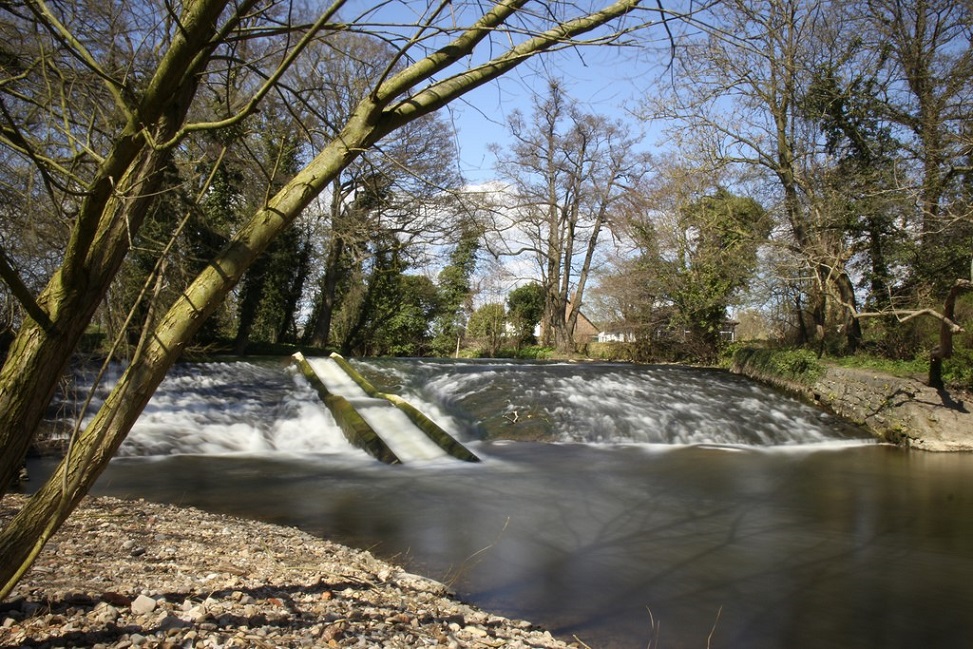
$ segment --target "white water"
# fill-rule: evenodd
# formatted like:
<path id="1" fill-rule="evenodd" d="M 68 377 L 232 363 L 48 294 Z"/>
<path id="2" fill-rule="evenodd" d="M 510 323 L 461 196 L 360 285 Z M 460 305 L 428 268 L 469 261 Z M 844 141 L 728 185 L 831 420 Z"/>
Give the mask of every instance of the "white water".
<path id="1" fill-rule="evenodd" d="M 159 387 L 119 450 L 119 456 L 142 456 L 184 454 L 326 454 L 365 455 L 347 441 L 328 410 L 303 378 L 290 368 L 240 362 L 177 365 Z M 113 380 L 102 385 L 87 415 L 90 419 L 113 384 Z M 79 385 L 85 385 L 84 379 L 79 377 Z"/>
<path id="2" fill-rule="evenodd" d="M 542 440 L 589 444 L 688 445 L 774 449 L 792 449 L 873 443 L 865 434 L 843 431 L 839 422 L 819 411 L 753 383 L 723 373 L 663 367 L 497 363 L 448 363 L 407 360 L 355 362 L 380 388 L 401 394 L 459 440 Z M 282 362 L 178 364 L 159 388 L 118 454 L 129 456 L 152 456 L 178 454 L 339 454 L 354 462 L 370 460 L 368 455 L 348 443 L 324 404 L 303 378 Z M 331 390 L 349 399 L 403 462 L 420 462 L 443 457 L 445 453 L 387 401 L 370 399 L 331 359 L 310 359 Z M 112 382 L 102 386 L 87 416 L 92 417 Z M 79 389 L 87 384 L 80 376 Z"/>
<path id="3" fill-rule="evenodd" d="M 362 362 L 362 369 L 373 368 L 378 376 L 386 375 L 396 388 L 426 413 L 440 407 L 451 416 L 481 428 L 480 435 L 488 438 L 545 439 L 571 443 L 675 445 L 721 445 L 767 448 L 844 443 L 851 437 L 859 443 L 872 440 L 860 430 L 850 430 L 828 414 L 753 382 L 722 372 L 664 366 L 637 366 L 622 364 L 588 364 L 576 365 L 502 362 L 454 363 L 386 360 Z"/>
<path id="4" fill-rule="evenodd" d="M 447 453 L 434 442 L 401 411 L 385 399 L 370 398 L 365 391 L 353 381 L 337 362 L 329 358 L 312 358 L 307 360 L 330 393 L 346 398 L 398 458 L 404 463 L 411 463 L 433 460 L 445 457 Z"/>

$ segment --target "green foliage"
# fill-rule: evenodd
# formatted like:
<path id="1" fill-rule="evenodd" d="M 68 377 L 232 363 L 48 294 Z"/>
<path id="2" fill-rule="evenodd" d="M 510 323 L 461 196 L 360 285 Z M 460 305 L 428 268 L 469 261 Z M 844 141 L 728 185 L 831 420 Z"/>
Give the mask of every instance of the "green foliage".
<path id="1" fill-rule="evenodd" d="M 352 287 L 344 300 L 336 317 L 335 330 L 342 355 L 380 355 L 380 334 L 399 313 L 404 293 L 404 273 L 408 265 L 401 255 L 401 249 L 393 234 L 387 233 L 374 237 L 375 248 L 369 266 L 355 269 L 361 281 Z"/>
<path id="2" fill-rule="evenodd" d="M 630 361 L 634 359 L 635 353 L 634 345 L 627 343 L 619 343 L 617 342 L 605 343 L 592 342 L 587 345 L 586 352 L 588 357 L 596 359 L 614 361 Z"/>
<path id="3" fill-rule="evenodd" d="M 506 332 L 506 314 L 504 305 L 500 303 L 488 303 L 478 308 L 470 317 L 467 329 L 468 336 L 476 340 L 478 347 L 491 357 L 497 357 Z"/>
<path id="4" fill-rule="evenodd" d="M 953 356 L 945 361 L 943 369 L 943 380 L 947 385 L 968 390 L 973 390 L 973 350 L 966 348 L 961 349 L 954 349 Z"/>
<path id="5" fill-rule="evenodd" d="M 910 359 L 893 359 L 875 354 L 859 353 L 854 355 L 829 358 L 830 362 L 842 367 L 863 369 L 906 378 L 912 378 L 925 381 L 929 371 L 929 353 Z M 962 389 L 973 389 L 973 350 L 966 348 L 954 349 L 953 356 L 944 362 L 943 371 L 943 380 L 947 385 Z"/>
<path id="6" fill-rule="evenodd" d="M 642 258 L 639 271 L 652 278 L 654 298 L 652 304 L 667 303 L 671 305 L 664 329 L 679 332 L 679 339 L 685 337 L 691 355 L 701 360 L 711 361 L 715 358 L 721 343 L 721 331 L 727 316 L 727 309 L 737 292 L 747 285 L 755 270 L 757 262 L 757 250 L 769 234 L 771 221 L 766 211 L 754 199 L 737 196 L 720 187 L 714 193 L 681 205 L 668 232 L 662 233 L 660 227 L 645 226 L 641 231 Z"/>
<path id="7" fill-rule="evenodd" d="M 753 373 L 771 378 L 781 378 L 801 383 L 807 385 L 813 384 L 823 371 L 824 366 L 813 351 L 805 349 L 764 349 L 752 347 L 744 347 L 737 350 L 733 358 L 734 365 L 747 368 Z"/>
<path id="8" fill-rule="evenodd" d="M 295 310 L 309 272 L 310 244 L 303 229 L 295 222 L 281 233 L 247 273 L 242 284 L 238 315 L 238 327 L 235 346 L 238 353 L 243 353 L 250 342 L 277 343 L 296 340 Z M 294 134 L 293 121 L 272 106 L 258 116 L 259 121 L 253 149 L 254 160 L 250 164 L 256 164 L 265 176 L 270 191 L 276 191 L 299 170 L 300 143 Z M 241 193 L 247 192 L 248 176 L 241 174 Z M 250 196 L 248 202 L 253 203 L 262 199 L 258 196 Z"/>
<path id="9" fill-rule="evenodd" d="M 402 356 L 421 356 L 427 352 L 429 341 L 429 324 L 438 307 L 436 286 L 429 278 L 419 275 L 402 275 L 398 281 L 399 293 L 398 307 L 381 329 L 377 330 L 372 341 L 372 353 L 379 355 Z"/>
<path id="10" fill-rule="evenodd" d="M 508 317 L 514 331 L 515 343 L 518 348 L 525 344 L 535 343 L 534 330 L 540 322 L 544 313 L 546 295 L 543 286 L 536 282 L 530 282 L 511 291 L 507 298 Z"/>
<path id="11" fill-rule="evenodd" d="M 829 361 L 841 367 L 866 369 L 901 377 L 922 377 L 928 372 L 928 358 L 900 359 L 893 359 L 866 353 L 856 353 L 858 354 L 829 358 Z"/>
<path id="12" fill-rule="evenodd" d="M 468 334 L 475 337 L 486 337 L 503 335 L 506 323 L 506 312 L 503 303 L 489 303 L 483 305 L 474 311 L 470 318 L 468 326 Z"/>
<path id="13" fill-rule="evenodd" d="M 541 360 L 550 359 L 555 356 L 555 352 L 554 348 L 537 345 L 532 345 L 519 348 L 521 349 L 515 350 L 514 357 L 527 360 Z"/>
<path id="14" fill-rule="evenodd" d="M 451 356 L 455 351 L 458 340 L 462 337 L 467 313 L 470 309 L 472 294 L 471 280 L 477 264 L 477 253 L 480 247 L 481 230 L 474 222 L 466 222 L 463 227 L 460 239 L 450 255 L 448 264 L 438 275 L 438 310 L 432 326 L 433 331 L 432 350 L 434 354 L 441 356 Z"/>

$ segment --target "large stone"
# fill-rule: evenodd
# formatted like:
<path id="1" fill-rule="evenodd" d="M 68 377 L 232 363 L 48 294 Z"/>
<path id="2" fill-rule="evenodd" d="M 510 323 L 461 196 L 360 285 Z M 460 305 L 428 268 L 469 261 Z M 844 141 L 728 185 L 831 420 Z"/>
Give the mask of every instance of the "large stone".
<path id="1" fill-rule="evenodd" d="M 157 606 L 156 600 L 145 595 L 140 595 L 131 603 L 131 609 L 134 614 L 144 615 L 153 612 Z"/>

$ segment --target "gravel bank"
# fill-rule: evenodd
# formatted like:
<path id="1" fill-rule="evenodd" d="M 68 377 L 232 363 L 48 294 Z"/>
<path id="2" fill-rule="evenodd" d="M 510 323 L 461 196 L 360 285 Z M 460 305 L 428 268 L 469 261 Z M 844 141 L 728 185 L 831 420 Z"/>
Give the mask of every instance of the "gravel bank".
<path id="1" fill-rule="evenodd" d="M 365 552 L 322 540 L 297 530 L 165 505 L 108 498 L 87 498 L 58 533 L 11 596 L 0 605 L 0 647 L 214 647 L 493 647 L 558 649 L 571 646 L 528 623 L 501 618 L 456 601 L 441 583 L 408 573 Z M 9 495 L 0 504 L 1 525 L 23 504 L 23 496 Z"/>

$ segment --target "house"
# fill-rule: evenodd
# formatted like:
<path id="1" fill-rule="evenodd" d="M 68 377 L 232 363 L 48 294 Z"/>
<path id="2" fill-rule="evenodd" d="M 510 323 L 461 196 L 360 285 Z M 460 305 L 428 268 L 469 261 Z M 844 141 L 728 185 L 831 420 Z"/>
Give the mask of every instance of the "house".
<path id="1" fill-rule="evenodd" d="M 646 333 L 651 330 L 653 340 L 680 340 L 686 341 L 691 331 L 685 329 L 679 330 L 672 328 L 667 322 L 658 324 L 654 327 L 643 325 L 626 324 L 620 323 L 614 324 L 598 332 L 595 338 L 597 342 L 610 343 L 632 343 L 641 338 L 646 338 Z M 734 320 L 726 319 L 722 325 L 720 331 L 720 337 L 727 342 L 735 342 L 735 330 L 739 323 Z"/>
<path id="2" fill-rule="evenodd" d="M 615 325 L 598 332 L 597 337 L 597 342 L 602 343 L 613 343 L 615 342 L 626 343 L 636 342 L 636 336 L 635 327 L 628 325 Z"/>
<path id="3" fill-rule="evenodd" d="M 573 335 L 574 344 L 586 344 L 599 338 L 599 329 L 585 315 L 583 311 L 579 311 L 577 320 Z"/>

